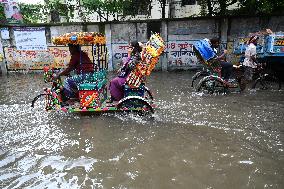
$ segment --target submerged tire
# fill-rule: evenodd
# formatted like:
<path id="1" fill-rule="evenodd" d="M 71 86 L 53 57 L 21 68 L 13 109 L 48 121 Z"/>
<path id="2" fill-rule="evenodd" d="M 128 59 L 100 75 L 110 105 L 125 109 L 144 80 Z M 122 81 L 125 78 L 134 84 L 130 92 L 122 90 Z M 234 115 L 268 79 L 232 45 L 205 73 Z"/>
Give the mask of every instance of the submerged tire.
<path id="1" fill-rule="evenodd" d="M 244 91 L 246 89 L 247 83 L 246 79 L 243 77 L 243 76 L 239 78 L 238 81 L 239 86 L 240 90 L 240 91 Z"/>
<path id="2" fill-rule="evenodd" d="M 201 70 L 203 71 L 199 71 L 195 73 L 192 77 L 191 87 L 196 88 L 198 84 L 203 77 L 208 76 L 210 75 L 208 71 L 205 71 Z"/>
<path id="3" fill-rule="evenodd" d="M 137 96 L 130 96 L 125 98 L 124 98 L 120 101 L 119 102 L 117 106 L 117 109 L 121 111 L 142 112 L 140 113 L 146 114 L 150 113 L 153 114 L 154 112 L 153 108 L 147 100 L 141 97 Z"/>
<path id="4" fill-rule="evenodd" d="M 201 79 L 196 88 L 197 93 L 198 92 L 202 92 L 207 94 L 220 93 L 225 93 L 225 87 L 223 81 L 218 77 L 212 76 L 208 76 Z"/>
<path id="5" fill-rule="evenodd" d="M 281 82 L 279 78 L 273 75 L 267 74 L 265 74 L 265 75 L 256 79 L 252 86 L 253 89 L 270 90 L 280 90 L 281 88 Z"/>

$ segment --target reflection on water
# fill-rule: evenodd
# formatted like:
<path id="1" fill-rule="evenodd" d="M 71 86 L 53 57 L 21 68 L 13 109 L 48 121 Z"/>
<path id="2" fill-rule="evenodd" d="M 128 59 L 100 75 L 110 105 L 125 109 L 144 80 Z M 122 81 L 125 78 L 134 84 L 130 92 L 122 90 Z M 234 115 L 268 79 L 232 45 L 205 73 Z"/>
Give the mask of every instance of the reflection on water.
<path id="1" fill-rule="evenodd" d="M 219 95 L 207 96 L 194 92 L 190 86 L 192 72 L 180 72 L 178 73 L 153 73 L 149 79 L 148 86 L 153 90 L 156 101 L 157 108 L 153 118 L 141 117 L 131 114 L 111 113 L 100 115 L 83 116 L 58 112 L 45 112 L 42 106 L 38 106 L 33 109 L 29 106 L 32 98 L 38 94 L 46 84 L 42 80 L 42 75 L 38 74 L 23 75 L 19 73 L 1 77 L 0 92 L 0 116 L 1 120 L 0 129 L 0 188 L 232 188 L 280 188 L 284 188 L 284 154 L 283 150 L 284 134 L 284 91 L 247 91 L 242 94 L 235 93 L 226 95 Z"/>

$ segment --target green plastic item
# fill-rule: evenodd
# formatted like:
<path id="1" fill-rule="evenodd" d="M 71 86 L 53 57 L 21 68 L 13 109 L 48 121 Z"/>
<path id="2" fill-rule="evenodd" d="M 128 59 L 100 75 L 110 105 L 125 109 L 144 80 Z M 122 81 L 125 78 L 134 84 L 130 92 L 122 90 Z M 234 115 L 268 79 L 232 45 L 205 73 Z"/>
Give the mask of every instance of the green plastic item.
<path id="1" fill-rule="evenodd" d="M 101 80 L 100 80 L 96 82 L 84 83 L 79 85 L 79 90 L 97 90 L 101 89 L 105 84 L 106 86 L 107 80 L 105 79 Z"/>

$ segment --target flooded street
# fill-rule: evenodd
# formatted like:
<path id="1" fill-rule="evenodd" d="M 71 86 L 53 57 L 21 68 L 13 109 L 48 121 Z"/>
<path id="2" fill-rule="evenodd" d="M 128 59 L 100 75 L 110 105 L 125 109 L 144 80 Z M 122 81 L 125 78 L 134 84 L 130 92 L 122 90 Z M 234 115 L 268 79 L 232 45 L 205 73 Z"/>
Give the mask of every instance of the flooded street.
<path id="1" fill-rule="evenodd" d="M 32 99 L 41 92 L 42 88 L 49 85 L 44 83 L 42 74 L 11 74 L 7 76 L 1 76 L 0 97 L 0 188 L 108 188 L 120 189 L 124 188 L 183 189 L 189 188 L 200 189 L 214 188 L 218 189 L 237 188 L 284 188 L 284 91 L 246 91 L 242 94 L 236 93 L 225 95 L 203 95 L 195 92 L 190 86 L 193 73 L 188 71 L 183 72 L 153 73 L 148 80 L 148 87 L 152 89 L 157 107 L 153 118 L 145 118 L 130 114 L 113 113 L 84 116 L 61 112 L 46 112 L 42 106 L 30 107 Z"/>

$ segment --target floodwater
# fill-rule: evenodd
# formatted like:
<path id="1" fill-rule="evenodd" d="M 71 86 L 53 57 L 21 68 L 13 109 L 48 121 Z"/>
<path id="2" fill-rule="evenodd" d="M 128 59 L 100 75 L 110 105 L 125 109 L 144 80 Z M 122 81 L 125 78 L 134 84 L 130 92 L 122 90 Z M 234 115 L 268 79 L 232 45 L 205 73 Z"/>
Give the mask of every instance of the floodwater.
<path id="1" fill-rule="evenodd" d="M 31 100 L 48 84 L 43 83 L 42 74 L 11 74 L 7 76 L 1 76 L 0 96 L 0 188 L 106 188 L 120 189 L 136 188 L 171 189 L 175 188 L 184 189 L 190 188 L 197 189 L 217 188 L 219 189 L 236 188 L 284 188 L 284 91 L 252 91 L 248 90 L 241 94 L 235 93 L 224 95 L 204 95 L 194 92 L 190 85 L 192 73 L 188 71 L 173 73 L 153 73 L 148 80 L 148 85 L 153 91 L 157 106 L 155 114 L 152 118 L 129 114 L 111 113 L 99 115 L 89 115 L 85 116 L 60 112 L 45 112 L 42 106 L 30 107 Z"/>

